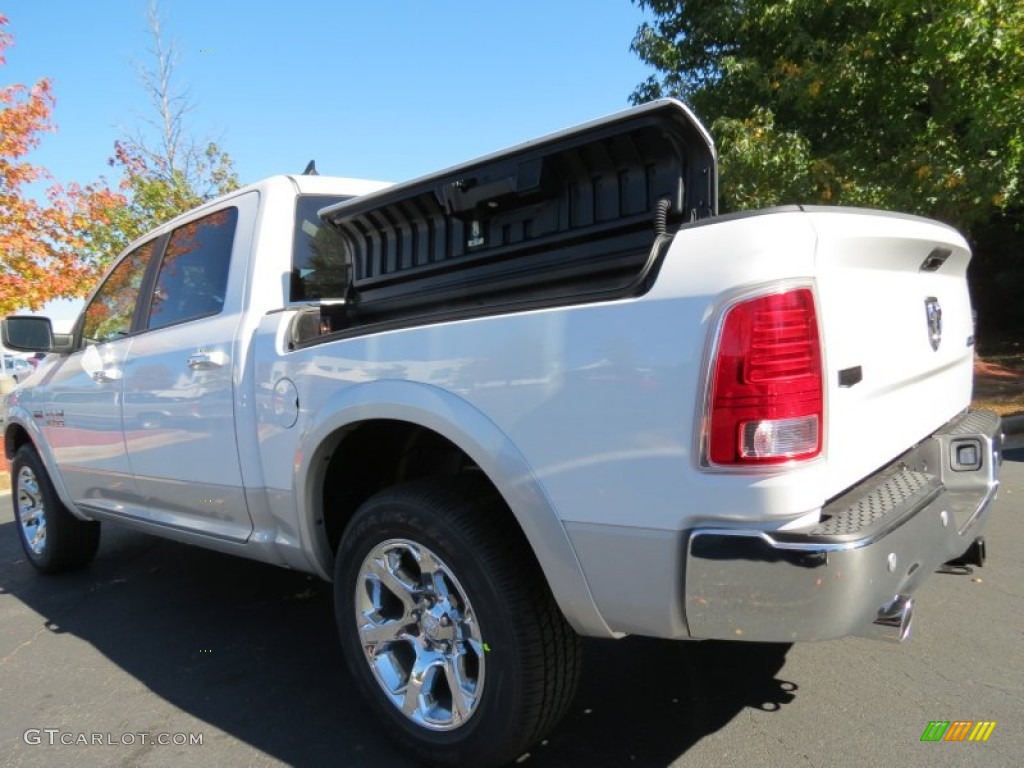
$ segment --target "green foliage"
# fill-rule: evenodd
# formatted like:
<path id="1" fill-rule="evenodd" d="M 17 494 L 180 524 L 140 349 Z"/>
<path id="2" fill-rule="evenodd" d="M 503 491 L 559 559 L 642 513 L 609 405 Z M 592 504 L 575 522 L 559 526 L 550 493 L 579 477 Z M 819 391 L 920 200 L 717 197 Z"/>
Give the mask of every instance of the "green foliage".
<path id="1" fill-rule="evenodd" d="M 114 156 L 109 161 L 110 165 L 120 170 L 122 175 L 120 188 L 128 201 L 112 212 L 110 223 L 92 228 L 90 241 L 92 257 L 101 263 L 106 263 L 131 242 L 156 227 L 212 198 L 238 188 L 238 181 L 230 157 L 215 144 L 209 143 L 201 157 L 197 157 L 190 174 L 178 169 L 170 169 L 168 163 L 130 143 L 116 142 Z"/>
<path id="2" fill-rule="evenodd" d="M 660 73 L 639 86 L 632 96 L 636 103 L 667 94 L 687 100 L 707 122 L 720 142 L 723 207 L 733 209 L 797 200 L 891 208 L 938 217 L 966 230 L 1024 202 L 1024 0 L 654 0 L 632 0 L 652 14 L 633 39 L 633 50 Z"/>
<path id="3" fill-rule="evenodd" d="M 808 140 L 796 132 L 779 130 L 775 124 L 774 116 L 770 110 L 755 107 L 751 116 L 745 119 L 722 117 L 714 122 L 713 130 L 723 156 L 728 159 L 728 173 L 724 175 L 721 204 L 725 210 L 755 209 L 788 202 L 803 202 L 816 196 L 814 180 L 819 174 L 818 164 L 812 159 Z"/>

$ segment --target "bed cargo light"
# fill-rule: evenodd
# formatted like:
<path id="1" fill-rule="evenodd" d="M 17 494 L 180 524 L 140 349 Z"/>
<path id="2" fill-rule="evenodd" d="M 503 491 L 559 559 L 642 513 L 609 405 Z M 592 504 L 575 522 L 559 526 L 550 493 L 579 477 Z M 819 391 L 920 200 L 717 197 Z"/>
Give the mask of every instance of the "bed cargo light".
<path id="1" fill-rule="evenodd" d="M 823 425 L 823 382 L 820 346 L 813 294 L 807 287 L 781 293 L 756 297 L 739 303 L 729 310 L 721 327 L 711 382 L 708 455 L 711 462 L 720 465 L 772 464 L 812 458 L 820 454 Z"/>

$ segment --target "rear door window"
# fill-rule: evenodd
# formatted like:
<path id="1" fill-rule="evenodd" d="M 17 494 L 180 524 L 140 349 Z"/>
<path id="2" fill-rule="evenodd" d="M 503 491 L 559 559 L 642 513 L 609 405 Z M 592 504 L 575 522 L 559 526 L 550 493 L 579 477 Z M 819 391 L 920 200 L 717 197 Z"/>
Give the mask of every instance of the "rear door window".
<path id="1" fill-rule="evenodd" d="M 238 213 L 237 208 L 231 207 L 185 224 L 171 233 L 162 259 L 152 295 L 147 325 L 150 330 L 217 314 L 223 309 Z"/>

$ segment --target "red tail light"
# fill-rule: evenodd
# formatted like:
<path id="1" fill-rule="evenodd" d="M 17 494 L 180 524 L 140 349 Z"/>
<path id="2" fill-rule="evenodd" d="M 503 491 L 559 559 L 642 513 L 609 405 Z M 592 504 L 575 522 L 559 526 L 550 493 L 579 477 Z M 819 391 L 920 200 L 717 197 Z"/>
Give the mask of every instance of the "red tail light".
<path id="1" fill-rule="evenodd" d="M 810 289 L 803 288 L 746 300 L 730 308 L 723 322 L 712 368 L 708 431 L 708 457 L 714 465 L 739 465 L 773 464 L 812 458 L 821 453 L 823 425 L 823 388 L 820 344 L 813 294 Z"/>

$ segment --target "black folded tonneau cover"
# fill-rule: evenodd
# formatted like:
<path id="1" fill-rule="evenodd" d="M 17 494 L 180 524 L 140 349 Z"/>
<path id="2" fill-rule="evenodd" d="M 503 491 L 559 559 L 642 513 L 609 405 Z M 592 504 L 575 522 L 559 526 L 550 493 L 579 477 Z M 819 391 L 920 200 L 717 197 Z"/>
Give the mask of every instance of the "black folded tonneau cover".
<path id="1" fill-rule="evenodd" d="M 319 215 L 342 235 L 352 276 L 345 310 L 350 324 L 430 317 L 442 313 L 478 313 L 631 295 L 645 290 L 658 261 L 657 232 L 716 213 L 717 172 L 712 139 L 686 107 L 673 99 L 654 102 L 400 185 L 324 208 Z"/>

